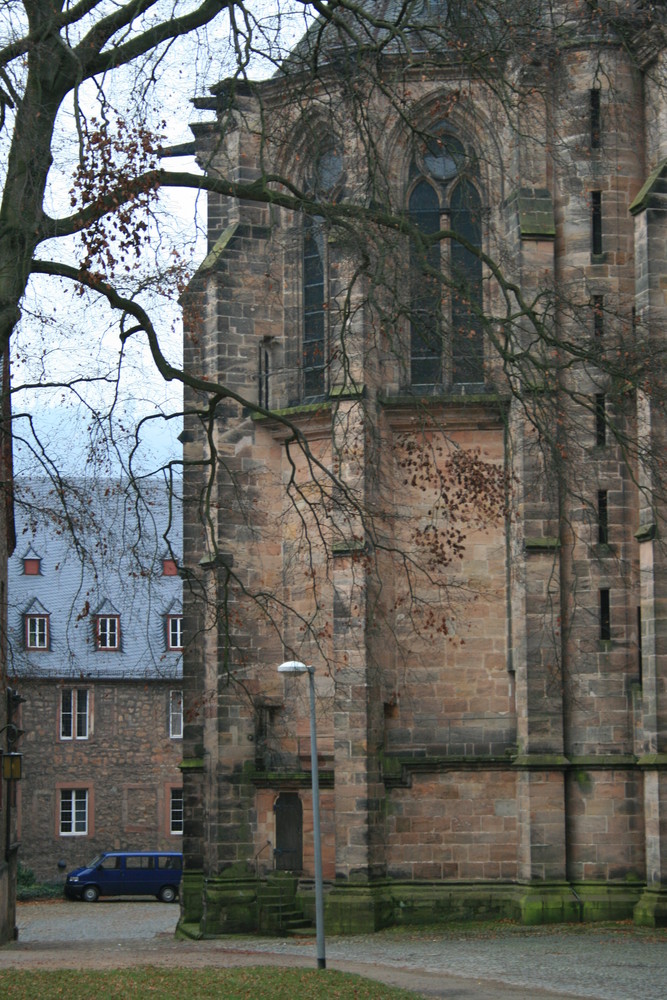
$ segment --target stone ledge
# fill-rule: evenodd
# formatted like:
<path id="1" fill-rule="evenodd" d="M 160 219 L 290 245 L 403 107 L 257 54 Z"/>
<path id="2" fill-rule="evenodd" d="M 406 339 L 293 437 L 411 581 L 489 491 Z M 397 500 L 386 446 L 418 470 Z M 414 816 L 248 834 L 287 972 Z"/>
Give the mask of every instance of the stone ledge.
<path id="1" fill-rule="evenodd" d="M 633 754 L 593 754 L 591 755 L 574 755 L 569 758 L 572 767 L 587 769 L 605 769 L 619 767 L 635 767 L 637 763 L 637 757 Z"/>
<path id="2" fill-rule="evenodd" d="M 556 536 L 548 536 L 544 537 L 527 537 L 524 541 L 524 545 L 527 552 L 532 551 L 553 551 L 560 548 L 560 539 Z"/>
<path id="3" fill-rule="evenodd" d="M 650 522 L 641 526 L 634 534 L 635 539 L 640 543 L 653 540 L 657 537 L 657 526 L 654 522 Z"/>
<path id="4" fill-rule="evenodd" d="M 637 758 L 637 765 L 642 768 L 655 769 L 663 769 L 667 768 L 667 753 L 651 753 L 649 754 L 643 754 Z"/>
<path id="5" fill-rule="evenodd" d="M 632 215 L 636 215 L 648 207 L 653 192 L 657 187 L 662 175 L 667 169 L 667 158 L 661 160 L 651 173 L 633 201 L 629 207 L 629 210 Z"/>
<path id="6" fill-rule="evenodd" d="M 262 771 L 255 770 L 248 778 L 254 786 L 281 789 L 310 788 L 312 784 L 312 772 L 292 771 L 294 772 Z M 334 788 L 334 771 L 318 769 L 318 774 L 320 788 Z"/>
<path id="7" fill-rule="evenodd" d="M 511 769 L 514 763 L 510 755 L 481 755 L 473 757 L 466 755 L 412 757 L 384 755 L 382 762 L 382 776 L 386 787 L 409 787 L 413 773 L 438 773 L 446 771 L 486 770 Z"/>
<path id="8" fill-rule="evenodd" d="M 410 757 L 403 755 L 382 755 L 382 776 L 386 787 L 409 787 L 412 773 L 437 773 L 446 771 L 499 770 L 551 771 L 634 769 L 640 768 L 667 769 L 667 754 L 649 754 L 638 758 L 633 754 L 597 754 L 569 756 L 558 754 L 519 754 L 509 749 L 505 755 L 472 756 L 464 755 Z"/>
<path id="9" fill-rule="evenodd" d="M 530 770 L 564 770 L 570 767 L 570 760 L 566 756 L 559 754 L 535 753 L 518 754 L 512 761 L 512 766 L 517 769 Z"/>
<path id="10" fill-rule="evenodd" d="M 184 758 L 178 766 L 181 771 L 191 773 L 205 770 L 204 769 L 204 762 L 203 758 L 196 757 L 198 758 Z"/>
<path id="11" fill-rule="evenodd" d="M 329 393 L 330 398 L 341 401 L 363 399 L 366 395 L 366 390 L 364 384 L 357 386 L 346 384 L 331 387 Z"/>
<path id="12" fill-rule="evenodd" d="M 254 412 L 251 415 L 251 419 L 257 422 L 295 418 L 303 416 L 308 416 L 331 410 L 332 406 L 331 400 L 324 400 L 319 402 L 299 404 L 287 407 L 272 410 L 269 414 L 265 414 Z"/>
<path id="13" fill-rule="evenodd" d="M 334 542 L 331 549 L 333 556 L 341 556 L 362 554 L 366 552 L 366 544 L 364 540 L 356 539 Z"/>
<path id="14" fill-rule="evenodd" d="M 387 408 L 413 407 L 421 405 L 432 405 L 436 404 L 466 406 L 477 406 L 484 405 L 495 408 L 509 406 L 509 399 L 494 391 L 481 391 L 468 393 L 442 390 L 435 390 L 431 392 L 416 392 L 406 391 L 391 395 L 379 393 L 377 398 L 380 405 Z"/>

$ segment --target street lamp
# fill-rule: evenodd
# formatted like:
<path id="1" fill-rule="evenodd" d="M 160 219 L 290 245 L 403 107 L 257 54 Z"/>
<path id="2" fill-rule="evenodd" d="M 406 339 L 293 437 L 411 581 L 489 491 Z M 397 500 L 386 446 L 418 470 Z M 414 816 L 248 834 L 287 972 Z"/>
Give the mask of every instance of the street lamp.
<path id="1" fill-rule="evenodd" d="M 320 826 L 320 806 L 315 701 L 314 668 L 297 661 L 286 661 L 277 668 L 279 673 L 301 675 L 307 673 L 309 677 L 310 711 L 311 771 L 313 808 L 313 829 L 315 876 L 316 926 L 317 960 L 318 969 L 326 969 L 324 925 L 323 883 Z"/>

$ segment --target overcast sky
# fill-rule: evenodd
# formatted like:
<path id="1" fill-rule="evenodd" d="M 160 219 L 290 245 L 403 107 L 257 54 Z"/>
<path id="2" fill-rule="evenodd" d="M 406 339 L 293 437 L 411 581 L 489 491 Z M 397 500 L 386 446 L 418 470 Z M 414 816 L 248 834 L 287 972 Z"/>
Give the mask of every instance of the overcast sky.
<path id="1" fill-rule="evenodd" d="M 15 462 L 18 472 L 37 470 L 35 455 L 44 445 L 62 472 L 79 474 L 91 458 L 91 439 L 101 445 L 105 426 L 96 419 L 114 407 L 112 422 L 114 434 L 125 453 L 132 443 L 134 426 L 143 416 L 175 413 L 181 408 L 181 384 L 165 384 L 155 370 L 144 339 L 132 338 L 126 345 L 119 370 L 118 318 L 98 295 L 76 293 L 67 282 L 37 276 L 32 279 L 23 306 L 23 318 L 12 342 L 15 427 Z M 211 85 L 234 72 L 234 56 L 230 44 L 228 23 L 223 18 L 207 30 L 203 44 L 189 43 L 186 50 L 175 47 L 160 62 L 152 103 L 154 120 L 167 122 L 160 132 L 166 145 L 191 140 L 189 123 L 212 115 L 192 108 L 192 97 L 206 93 Z M 181 190 L 160 194 L 160 226 L 152 226 L 150 243 L 130 277 L 144 276 L 147 283 L 169 259 L 175 246 L 192 273 L 205 254 L 206 196 Z M 72 172 L 76 159 L 76 133 L 71 103 L 63 108 L 56 139 L 47 206 L 54 216 L 68 215 Z M 301 35 L 306 25 L 303 5 L 273 1 L 253 5 L 263 32 L 257 41 L 274 59 Z M 180 455 L 180 421 L 153 419 L 142 432 L 143 445 L 135 458 L 144 469 Z M 142 301 L 151 304 L 162 346 L 170 361 L 180 365 L 182 341 L 181 314 L 177 303 L 161 295 L 143 295 Z M 72 261 L 73 241 L 41 245 L 38 252 L 40 258 Z M 112 105 L 121 109 L 126 102 L 128 73 L 125 81 L 103 82 Z M 276 64 L 254 56 L 249 66 L 249 75 L 258 79 L 272 73 Z M 89 115 L 99 114 L 93 85 L 79 95 Z M 169 169 L 196 169 L 190 157 L 165 162 Z M 0 144 L 0 171 L 8 149 Z M 28 414 L 40 443 L 32 437 Z M 99 446 L 96 458 L 105 451 Z"/>

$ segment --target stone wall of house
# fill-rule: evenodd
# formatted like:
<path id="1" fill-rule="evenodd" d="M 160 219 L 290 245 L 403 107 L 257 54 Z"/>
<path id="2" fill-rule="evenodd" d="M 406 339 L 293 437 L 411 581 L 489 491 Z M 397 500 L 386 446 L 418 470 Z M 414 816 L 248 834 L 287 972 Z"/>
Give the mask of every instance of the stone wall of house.
<path id="1" fill-rule="evenodd" d="M 181 850 L 182 836 L 170 834 L 171 788 L 181 788 L 181 740 L 169 737 L 169 691 L 180 687 L 180 682 L 103 680 L 83 681 L 77 686 L 68 681 L 24 679 L 17 685 L 24 702 L 21 707 L 23 771 L 18 798 L 18 812 L 21 862 L 33 870 L 38 879 L 58 880 L 69 870 L 90 860 L 101 850 Z M 81 687 L 89 692 L 89 738 L 63 741 L 60 737 L 60 712 L 62 688 Z M 88 833 L 81 835 L 62 835 L 59 828 L 60 789 L 88 789 Z"/>

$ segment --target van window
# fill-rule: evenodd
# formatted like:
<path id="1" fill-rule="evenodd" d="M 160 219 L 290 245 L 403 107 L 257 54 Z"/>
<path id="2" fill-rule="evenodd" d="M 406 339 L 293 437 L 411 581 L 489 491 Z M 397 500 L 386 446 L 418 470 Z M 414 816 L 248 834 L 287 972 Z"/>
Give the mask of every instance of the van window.
<path id="1" fill-rule="evenodd" d="M 165 856 L 167 857 L 158 857 L 157 860 L 159 869 L 179 869 L 181 866 L 177 857 Z"/>
<path id="2" fill-rule="evenodd" d="M 127 855 L 125 864 L 127 869 L 146 869 L 153 868 L 153 856 L 137 856 Z"/>
<path id="3" fill-rule="evenodd" d="M 105 870 L 114 870 L 120 868 L 120 858 L 117 856 L 110 857 L 102 858 L 98 868 Z M 92 864 L 91 867 L 95 867 Z"/>

